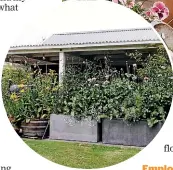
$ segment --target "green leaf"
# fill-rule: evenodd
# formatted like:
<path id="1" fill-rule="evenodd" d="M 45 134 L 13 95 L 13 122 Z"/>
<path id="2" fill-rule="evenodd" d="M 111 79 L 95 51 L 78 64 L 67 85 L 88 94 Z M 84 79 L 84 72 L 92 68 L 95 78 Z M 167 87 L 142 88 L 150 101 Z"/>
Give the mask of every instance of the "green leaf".
<path id="1" fill-rule="evenodd" d="M 39 114 L 42 110 L 42 107 L 38 108 L 38 112 Z"/>

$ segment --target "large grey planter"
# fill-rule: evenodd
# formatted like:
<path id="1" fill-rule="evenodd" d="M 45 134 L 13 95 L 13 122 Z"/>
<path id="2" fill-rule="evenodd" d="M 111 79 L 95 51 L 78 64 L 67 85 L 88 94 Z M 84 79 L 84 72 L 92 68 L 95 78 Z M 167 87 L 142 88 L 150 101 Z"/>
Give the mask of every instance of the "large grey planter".
<path id="1" fill-rule="evenodd" d="M 77 141 L 83 141 L 94 142 L 98 142 L 100 139 L 100 135 L 101 137 L 99 130 L 102 128 L 99 128 L 99 124 L 94 120 L 90 120 L 86 119 L 81 121 L 77 121 L 77 120 L 70 116 L 65 115 L 61 115 L 51 114 L 50 119 L 50 131 L 49 138 L 52 139 L 70 140 Z"/>
<path id="2" fill-rule="evenodd" d="M 102 142 L 108 144 L 124 145 L 129 146 L 136 146 L 143 147 L 148 145 L 154 138 L 162 127 L 163 123 L 159 123 L 155 126 L 151 128 L 149 128 L 146 121 L 141 121 L 134 123 L 130 125 L 124 122 L 120 119 L 116 120 L 113 120 L 103 119 L 102 124 Z"/>

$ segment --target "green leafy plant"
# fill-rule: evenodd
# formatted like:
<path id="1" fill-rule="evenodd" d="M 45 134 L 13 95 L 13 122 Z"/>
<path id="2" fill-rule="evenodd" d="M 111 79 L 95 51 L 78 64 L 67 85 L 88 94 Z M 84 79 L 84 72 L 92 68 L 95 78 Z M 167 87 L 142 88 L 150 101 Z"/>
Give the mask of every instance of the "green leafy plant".
<path id="1" fill-rule="evenodd" d="M 40 69 L 39 71 L 34 73 L 34 77 L 31 78 L 29 84 L 31 84 L 31 87 L 28 87 L 24 92 L 20 94 L 20 99 L 22 102 L 22 108 L 24 117 L 28 119 L 49 119 L 50 114 L 53 113 L 54 103 L 56 103 L 55 98 L 55 93 L 58 89 L 57 77 L 56 73 L 52 70 L 47 74 L 42 74 Z"/>
<path id="2" fill-rule="evenodd" d="M 99 121 L 103 118 L 115 119 L 120 118 L 128 122 L 134 122 L 146 119 L 150 128 L 161 121 L 165 121 L 171 105 L 173 92 L 172 71 L 168 56 L 163 48 L 158 48 L 157 50 L 145 57 L 137 51 L 129 54 L 128 55 L 135 59 L 139 68 L 135 67 L 132 74 L 127 69 L 127 73 L 122 69 L 118 70 L 112 66 L 111 67 L 110 56 L 105 56 L 102 62 L 96 58 L 92 60 L 87 60 L 81 65 L 67 65 L 63 83 L 64 84 L 59 85 L 57 75 L 53 70 L 46 74 L 42 74 L 39 69 L 34 72 L 28 72 L 14 71 L 4 70 L 2 81 L 3 95 L 4 104 L 7 112 L 14 124 L 22 120 L 41 119 L 49 119 L 50 113 L 70 115 L 78 119 L 90 118 Z M 9 94 L 7 86 L 7 79 L 14 79 L 14 72 L 17 76 L 14 82 L 21 87 L 25 87 L 18 93 Z M 26 87 L 20 82 L 22 81 L 26 83 Z"/>
<path id="3" fill-rule="evenodd" d="M 58 96 L 59 101 L 56 106 L 58 111 L 57 114 L 64 114 L 73 116 L 78 119 L 81 119 L 89 117 L 98 121 L 102 118 L 107 118 L 111 119 L 116 118 L 121 118 L 125 121 L 130 122 L 136 122 L 144 119 L 148 121 L 148 125 L 151 127 L 157 123 L 165 120 L 168 114 L 172 99 L 173 90 L 172 85 L 172 69 L 167 54 L 163 48 L 158 48 L 158 50 L 146 57 L 145 57 L 137 51 L 128 55 L 134 58 L 140 67 L 136 71 L 136 73 L 124 73 L 124 71 L 111 67 L 108 56 L 105 56 L 104 61 L 104 67 L 96 60 L 90 61 L 86 61 L 82 67 L 70 66 L 67 67 L 63 86 Z M 139 78 L 141 79 L 141 84 L 136 80 Z"/>
<path id="4" fill-rule="evenodd" d="M 6 110 L 7 114 L 7 115 L 13 126 L 17 128 L 20 126 L 20 122 L 22 121 L 21 114 L 22 103 L 21 102 L 18 97 L 18 95 L 14 93 L 10 94 L 9 87 L 9 80 L 11 79 L 13 84 L 21 84 L 21 85 L 25 84 L 28 80 L 29 79 L 28 74 L 29 71 L 27 67 L 22 67 L 21 65 L 13 64 L 12 65 L 7 63 L 8 64 L 4 65 L 2 77 L 2 94 L 4 106 Z"/>
<path id="5" fill-rule="evenodd" d="M 4 73 L 2 77 L 3 99 L 5 108 L 8 116 L 14 125 L 19 124 L 23 121 L 28 121 L 32 119 L 49 119 L 50 114 L 53 113 L 53 109 L 55 108 L 54 104 L 56 103 L 55 98 L 56 94 L 58 90 L 59 86 L 57 82 L 57 76 L 55 72 L 56 71 L 50 70 L 51 71 L 47 74 L 42 74 L 40 69 L 37 70 L 33 72 L 23 69 L 23 73 L 21 70 L 15 68 L 7 67 L 8 68 L 4 68 Z M 20 89 L 19 93 L 14 93 L 16 92 L 11 93 L 9 92 L 8 79 L 12 79 L 15 84 L 17 84 Z M 25 84 L 20 84 L 23 83 Z"/>

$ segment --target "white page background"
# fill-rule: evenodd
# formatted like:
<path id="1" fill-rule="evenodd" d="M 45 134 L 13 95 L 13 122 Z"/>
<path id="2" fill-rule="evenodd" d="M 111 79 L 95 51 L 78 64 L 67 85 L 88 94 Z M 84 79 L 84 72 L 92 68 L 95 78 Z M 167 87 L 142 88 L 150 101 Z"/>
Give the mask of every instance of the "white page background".
<path id="1" fill-rule="evenodd" d="M 83 1 L 77 2 L 71 1 L 63 3 L 57 0 L 26 0 L 26 3 L 20 3 L 20 12 L 0 12 L 0 74 L 2 74 L 2 69 L 5 58 L 11 44 L 15 44 L 26 43 L 26 44 L 37 43 L 41 41 L 42 37 L 48 37 L 53 33 L 75 31 L 80 31 L 106 29 L 123 28 L 150 26 L 142 18 L 133 12 L 119 5 L 104 1 L 105 0 L 91 1 Z M 14 131 L 6 115 L 2 100 L 2 94 L 0 97 L 0 107 L 1 111 L 0 116 L 0 166 L 11 166 L 13 170 L 45 170 L 70 169 L 51 162 L 36 153 L 26 145 Z M 172 108 L 166 122 L 160 132 L 151 143 L 138 154 L 126 161 L 111 167 L 106 168 L 104 169 L 128 170 L 126 169 L 140 170 L 144 164 L 151 166 L 161 166 L 165 165 L 169 166 L 173 166 L 173 153 L 164 153 L 164 145 L 167 144 L 173 146 L 173 138 L 172 134 L 173 130 L 173 121 Z"/>

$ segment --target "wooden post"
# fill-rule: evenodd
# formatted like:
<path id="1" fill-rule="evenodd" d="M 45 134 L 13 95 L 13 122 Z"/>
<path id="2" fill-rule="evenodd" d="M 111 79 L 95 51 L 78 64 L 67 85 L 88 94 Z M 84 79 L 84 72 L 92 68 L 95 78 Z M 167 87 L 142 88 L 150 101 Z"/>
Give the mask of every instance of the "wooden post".
<path id="1" fill-rule="evenodd" d="M 59 55 L 59 83 L 60 85 L 63 81 L 63 77 L 65 73 L 65 62 L 66 58 L 65 57 L 65 53 L 64 52 L 60 52 Z"/>

